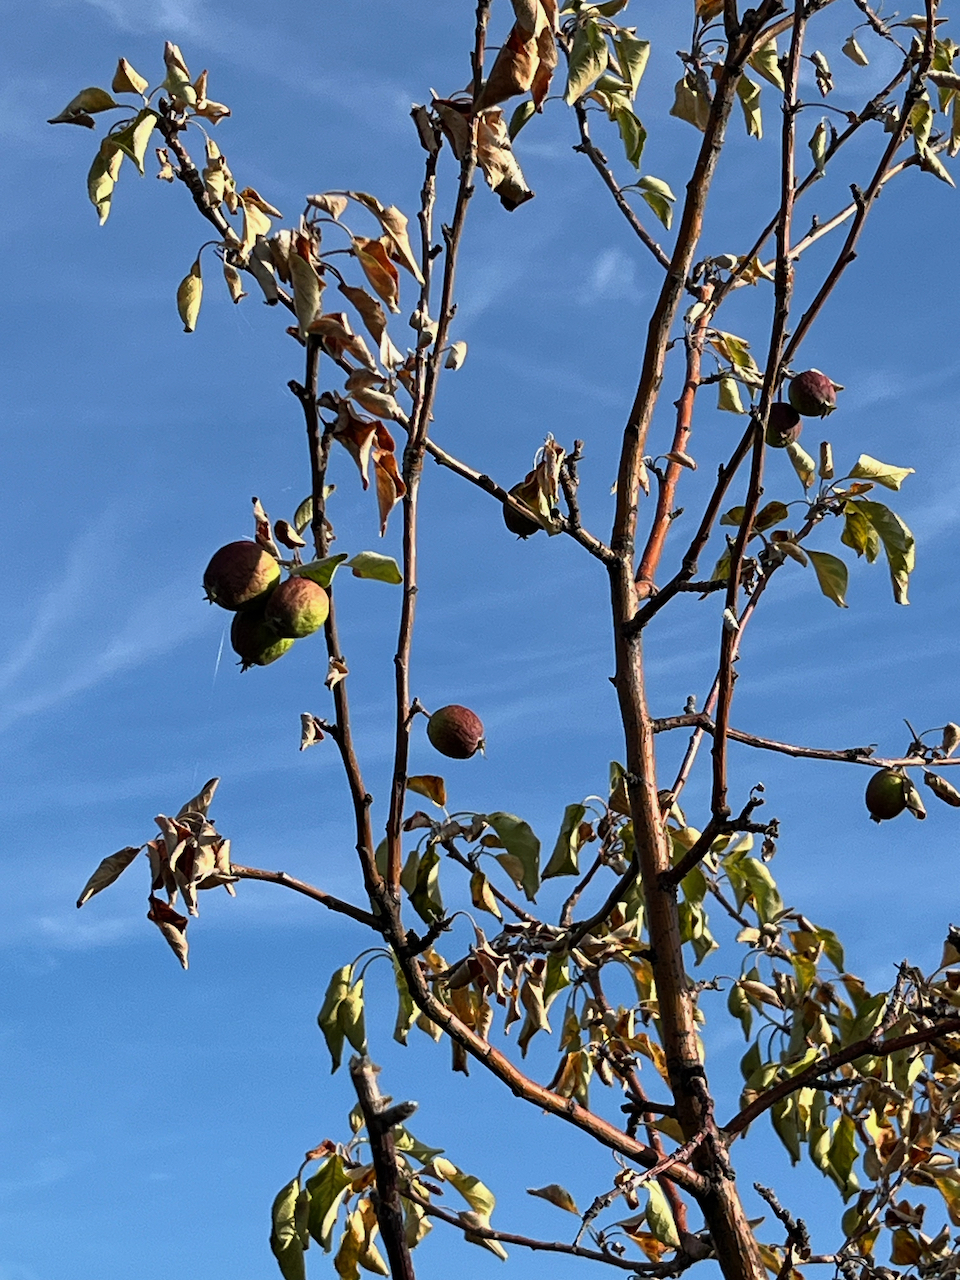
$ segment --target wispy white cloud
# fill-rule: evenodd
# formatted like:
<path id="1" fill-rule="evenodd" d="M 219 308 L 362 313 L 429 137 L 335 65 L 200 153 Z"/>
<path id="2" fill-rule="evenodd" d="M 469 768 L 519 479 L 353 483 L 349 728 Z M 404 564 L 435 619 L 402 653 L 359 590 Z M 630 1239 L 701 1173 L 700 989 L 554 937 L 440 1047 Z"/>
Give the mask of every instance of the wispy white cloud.
<path id="1" fill-rule="evenodd" d="M 580 302 L 585 305 L 620 299 L 628 299 L 635 301 L 642 298 L 644 291 L 637 282 L 635 260 L 620 248 L 614 247 L 603 250 L 595 259 L 580 295 Z"/>

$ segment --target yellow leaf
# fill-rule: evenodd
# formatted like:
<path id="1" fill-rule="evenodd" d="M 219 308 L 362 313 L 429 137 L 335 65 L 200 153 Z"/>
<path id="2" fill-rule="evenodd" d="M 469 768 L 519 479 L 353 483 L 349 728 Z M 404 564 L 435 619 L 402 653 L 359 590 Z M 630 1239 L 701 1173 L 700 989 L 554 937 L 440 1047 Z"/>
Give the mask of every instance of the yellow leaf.
<path id="1" fill-rule="evenodd" d="M 184 332 L 194 332 L 202 300 L 202 278 L 199 256 L 191 268 L 190 272 L 181 283 L 177 291 L 177 303 L 179 315 L 184 325 Z"/>
<path id="2" fill-rule="evenodd" d="M 126 59 L 121 57 L 111 85 L 113 92 L 132 92 L 142 95 L 149 82 L 137 72 Z"/>
<path id="3" fill-rule="evenodd" d="M 408 789 L 416 793 L 431 799 L 437 805 L 443 808 L 446 804 L 446 791 L 444 779 L 437 775 L 416 775 L 408 778 L 407 785 Z"/>

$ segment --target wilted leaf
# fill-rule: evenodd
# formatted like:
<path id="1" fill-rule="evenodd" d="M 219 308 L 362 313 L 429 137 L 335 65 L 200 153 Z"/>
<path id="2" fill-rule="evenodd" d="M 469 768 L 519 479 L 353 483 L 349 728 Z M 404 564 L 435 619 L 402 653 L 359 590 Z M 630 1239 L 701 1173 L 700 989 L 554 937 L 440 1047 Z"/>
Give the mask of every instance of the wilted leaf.
<path id="1" fill-rule="evenodd" d="M 318 1024 L 324 1035 L 332 1060 L 332 1072 L 336 1071 L 341 1062 L 345 1030 L 339 1019 L 340 1006 L 350 992 L 353 966 L 347 965 L 335 971 L 328 985 L 323 1005 L 318 1015 Z"/>
<path id="2" fill-rule="evenodd" d="M 445 807 L 447 801 L 445 782 L 443 778 L 437 775 L 416 775 L 407 778 L 407 789 L 430 799 L 438 806 Z"/>
<path id="3" fill-rule="evenodd" d="M 786 446 L 785 451 L 805 489 L 810 488 L 816 476 L 817 464 L 811 456 L 794 440 Z"/>
<path id="4" fill-rule="evenodd" d="M 395 558 L 368 551 L 359 553 L 346 562 L 355 577 L 371 579 L 392 584 L 402 584 L 403 577 Z"/>
<path id="5" fill-rule="evenodd" d="M 831 554 L 811 550 L 807 552 L 813 564 L 819 584 L 824 595 L 835 602 L 839 607 L 846 608 L 845 595 L 848 583 L 848 571 L 844 562 Z"/>
<path id="6" fill-rule="evenodd" d="M 954 807 L 960 807 L 960 792 L 944 778 L 927 770 L 924 774 L 924 782 L 934 793 L 941 800 Z"/>
<path id="7" fill-rule="evenodd" d="M 324 735 L 318 718 L 310 713 L 301 713 L 301 736 L 300 747 L 301 751 L 323 740 Z"/>
<path id="8" fill-rule="evenodd" d="M 353 237 L 353 251 L 372 288 L 392 312 L 399 312 L 399 274 L 391 261 L 381 240 L 362 237 Z"/>
<path id="9" fill-rule="evenodd" d="M 527 184 L 512 149 L 503 113 L 500 108 L 494 108 L 485 112 L 479 117 L 477 127 L 477 160 L 489 185 L 507 211 L 512 211 L 527 201 L 533 198 L 534 194 Z"/>
<path id="10" fill-rule="evenodd" d="M 84 887 L 77 901 L 77 908 L 81 907 L 93 896 L 114 882 L 139 853 L 143 846 L 130 847 L 123 849 L 103 859 Z"/>
<path id="11" fill-rule="evenodd" d="M 330 657 L 328 664 L 328 671 L 324 682 L 326 687 L 332 691 L 349 673 L 347 665 L 341 658 Z"/>
<path id="12" fill-rule="evenodd" d="M 586 807 L 582 804 L 573 804 L 566 806 L 560 831 L 551 858 L 542 873 L 543 880 L 558 876 L 579 874 L 578 855 L 581 843 L 581 824 L 586 813 Z"/>
<path id="13" fill-rule="evenodd" d="M 748 135 L 758 139 L 762 138 L 762 124 L 760 104 L 761 92 L 760 86 L 751 81 L 745 76 L 741 76 L 737 82 L 736 90 L 739 97 L 745 120 Z"/>
<path id="14" fill-rule="evenodd" d="M 744 414 L 745 410 L 740 395 L 739 386 L 736 379 L 731 374 L 725 374 L 719 379 L 718 390 L 718 409 L 738 414 Z"/>
<path id="15" fill-rule="evenodd" d="M 509 855 L 518 861 L 522 869 L 520 884 L 528 900 L 535 901 L 540 881 L 539 864 L 540 842 L 528 824 L 514 815 L 502 811 L 485 815 L 487 823 L 491 826 Z"/>
<path id="16" fill-rule="evenodd" d="M 808 145 L 810 149 L 815 166 L 819 174 L 824 174 L 826 154 L 830 137 L 830 133 L 827 121 L 822 119 L 816 127 Z"/>
<path id="17" fill-rule="evenodd" d="M 146 917 L 155 923 L 185 970 L 188 968 L 188 945 L 186 934 L 188 919 L 177 912 L 164 901 L 152 895 L 149 897 L 150 909 Z"/>
<path id="18" fill-rule="evenodd" d="M 192 333 L 195 329 L 201 304 L 203 288 L 200 261 L 199 256 L 194 263 L 188 275 L 180 284 L 177 291 L 177 302 L 178 312 L 183 323 L 185 333 Z"/>
<path id="19" fill-rule="evenodd" d="M 345 194 L 362 204 L 376 216 L 387 238 L 387 242 L 380 242 L 390 255 L 410 272 L 418 283 L 423 284 L 423 278 L 418 264 L 413 254 L 407 233 L 408 219 L 396 206 L 385 206 L 369 193 L 349 191 Z"/>
<path id="20" fill-rule="evenodd" d="M 502 914 L 487 878 L 482 871 L 477 870 L 471 876 L 470 885 L 471 899 L 474 906 L 493 915 L 498 919 L 502 919 Z"/>
<path id="21" fill-rule="evenodd" d="M 622 75 L 629 85 L 631 98 L 635 96 L 647 64 L 650 51 L 650 42 L 637 38 L 634 28 L 619 28 L 613 38 L 613 44 Z"/>
<path id="22" fill-rule="evenodd" d="M 684 120 L 694 125 L 699 131 L 704 132 L 709 118 L 710 102 L 694 75 L 688 71 L 675 87 L 675 99 L 670 111 L 670 115 Z"/>
<path id="23" fill-rule="evenodd" d="M 857 499 L 855 504 L 871 522 L 883 545 L 888 562 L 896 603 L 908 605 L 908 593 L 909 576 L 915 566 L 915 542 L 912 534 L 903 521 L 885 505 L 864 499 Z"/>
<path id="24" fill-rule="evenodd" d="M 753 52 L 748 60 L 750 66 L 755 70 L 765 79 L 781 91 L 785 88 L 779 65 L 779 58 L 776 40 L 768 40 Z"/>
<path id="25" fill-rule="evenodd" d="M 108 135 L 111 143 L 122 151 L 134 161 L 141 175 L 144 175 L 144 157 L 158 117 L 154 111 L 145 108 L 127 126 Z"/>
<path id="26" fill-rule="evenodd" d="M 347 1040 L 358 1053 L 365 1053 L 367 1048 L 365 1027 L 364 1004 L 364 979 L 361 977 L 351 985 L 339 1003 L 337 1011 L 337 1021 L 340 1029 Z"/>
<path id="27" fill-rule="evenodd" d="M 310 326 L 319 316 L 322 304 L 323 282 L 312 264 L 308 259 L 309 251 L 306 240 L 300 239 L 298 250 L 290 255 L 288 264 L 293 288 L 294 300 L 294 308 L 299 324 L 301 336 L 305 337 Z"/>
<path id="28" fill-rule="evenodd" d="M 117 104 L 110 94 L 98 87 L 89 87 L 78 93 L 57 116 L 49 119 L 47 123 L 71 123 L 93 128 L 95 125 L 90 116 L 124 104 Z"/>
<path id="29" fill-rule="evenodd" d="M 454 370 L 459 369 L 463 364 L 466 358 L 467 350 L 467 343 L 464 341 L 458 341 L 451 344 L 448 350 L 445 362 L 445 367 Z"/>
<path id="30" fill-rule="evenodd" d="M 439 881 L 440 856 L 435 847 L 431 845 L 420 859 L 417 868 L 415 885 L 409 895 L 411 904 L 423 920 L 429 925 L 443 918 L 444 908 Z"/>
<path id="31" fill-rule="evenodd" d="M 898 467 L 883 463 L 867 455 L 861 455 L 849 474 L 851 478 L 870 480 L 892 490 L 899 490 L 904 479 L 909 475 L 915 473 L 915 469 Z"/>
<path id="32" fill-rule="evenodd" d="M 516 22 L 499 49 L 488 78 L 482 88 L 477 105 L 479 110 L 494 106 L 531 89 L 540 59 L 534 27 L 526 28 Z"/>
<path id="33" fill-rule="evenodd" d="M 270 1246 L 285 1280 L 306 1280 L 304 1257 L 304 1248 L 297 1222 L 297 1205 L 302 1191 L 296 1178 L 278 1193 L 272 1206 L 272 1226 L 270 1238 Z"/>
<path id="34" fill-rule="evenodd" d="M 527 1188 L 527 1194 L 543 1199 L 579 1217 L 580 1213 L 570 1192 L 560 1185 L 555 1183 L 551 1183 L 539 1189 Z"/>
<path id="35" fill-rule="evenodd" d="M 127 60 L 120 57 L 111 87 L 114 92 L 131 92 L 142 95 L 149 82 L 137 72 Z"/>
<path id="36" fill-rule="evenodd" d="M 859 1190 L 859 1183 L 852 1169 L 858 1155 L 855 1122 L 849 1114 L 843 1114 L 837 1122 L 837 1126 L 829 1146 L 827 1171 L 839 1187 L 844 1200 L 848 1199 Z"/>
<path id="37" fill-rule="evenodd" d="M 842 47 L 842 53 L 858 66 L 865 66 L 869 65 L 869 60 L 857 41 L 854 35 L 851 35 L 845 42 Z"/>
<path id="38" fill-rule="evenodd" d="M 636 114 L 628 106 L 620 106 L 615 113 L 615 117 L 624 147 L 626 159 L 634 168 L 639 169 L 641 160 L 647 137 L 647 132 Z"/>

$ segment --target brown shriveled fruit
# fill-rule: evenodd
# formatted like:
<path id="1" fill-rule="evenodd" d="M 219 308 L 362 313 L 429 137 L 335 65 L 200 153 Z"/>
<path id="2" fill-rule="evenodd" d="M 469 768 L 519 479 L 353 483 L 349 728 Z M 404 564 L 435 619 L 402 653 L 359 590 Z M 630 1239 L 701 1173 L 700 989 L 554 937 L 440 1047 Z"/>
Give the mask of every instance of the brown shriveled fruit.
<path id="1" fill-rule="evenodd" d="M 789 384 L 788 395 L 791 404 L 802 416 L 825 417 L 836 408 L 836 388 L 834 383 L 819 370 L 811 369 L 796 375 Z"/>
<path id="2" fill-rule="evenodd" d="M 430 716 L 427 726 L 427 735 L 434 748 L 447 757 L 455 759 L 469 759 L 484 745 L 484 727 L 478 716 L 468 708 L 457 704 L 452 704 L 441 708 Z"/>
<path id="3" fill-rule="evenodd" d="M 791 405 L 784 402 L 776 402 L 771 405 L 765 435 L 765 441 L 768 446 L 774 448 L 783 448 L 799 439 L 802 429 L 801 417 L 797 410 Z"/>
<path id="4" fill-rule="evenodd" d="M 308 636 L 324 625 L 329 613 L 329 598 L 323 587 L 307 578 L 294 575 L 282 583 L 273 591 L 265 607 L 264 622 L 279 638 L 298 639 Z"/>
<path id="5" fill-rule="evenodd" d="M 240 659 L 241 670 L 245 671 L 253 666 L 267 666 L 281 657 L 294 645 L 294 639 L 281 638 L 265 623 L 263 611 L 256 609 L 237 612 L 231 627 L 231 646 Z"/>
<path id="6" fill-rule="evenodd" d="M 208 600 L 230 611 L 242 610 L 263 603 L 279 582 L 280 568 L 277 560 L 253 542 L 237 541 L 220 548 L 211 559 L 204 574 L 203 583 Z"/>

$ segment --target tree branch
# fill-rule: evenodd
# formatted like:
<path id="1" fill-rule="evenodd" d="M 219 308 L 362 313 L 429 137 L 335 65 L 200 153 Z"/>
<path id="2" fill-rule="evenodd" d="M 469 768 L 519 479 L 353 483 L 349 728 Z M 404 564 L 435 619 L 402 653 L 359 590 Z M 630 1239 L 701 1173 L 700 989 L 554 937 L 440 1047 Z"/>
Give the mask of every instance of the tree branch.
<path id="1" fill-rule="evenodd" d="M 371 913 L 335 897 L 316 887 L 291 876 L 287 872 L 266 870 L 231 863 L 231 873 L 242 879 L 257 880 L 277 884 L 299 893 L 317 902 L 331 910 L 345 915 L 377 931 L 382 932 L 380 923 Z"/>

